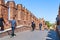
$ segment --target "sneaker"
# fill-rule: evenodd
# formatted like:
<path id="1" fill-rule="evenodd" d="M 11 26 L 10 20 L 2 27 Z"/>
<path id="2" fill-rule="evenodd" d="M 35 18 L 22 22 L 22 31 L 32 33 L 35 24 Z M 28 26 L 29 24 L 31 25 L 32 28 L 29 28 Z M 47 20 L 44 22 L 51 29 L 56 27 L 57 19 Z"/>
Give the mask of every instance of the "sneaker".
<path id="1" fill-rule="evenodd" d="M 17 36 L 12 36 L 15 37 Z"/>
<path id="2" fill-rule="evenodd" d="M 16 36 L 16 34 L 13 35 Z"/>
<path id="3" fill-rule="evenodd" d="M 13 36 L 10 36 L 11 39 Z"/>

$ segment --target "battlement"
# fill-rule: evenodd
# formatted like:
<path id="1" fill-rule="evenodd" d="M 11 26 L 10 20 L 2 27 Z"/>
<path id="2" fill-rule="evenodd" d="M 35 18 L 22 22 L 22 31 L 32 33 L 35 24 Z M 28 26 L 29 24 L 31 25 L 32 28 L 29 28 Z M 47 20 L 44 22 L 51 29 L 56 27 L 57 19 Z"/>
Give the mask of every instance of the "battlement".
<path id="1" fill-rule="evenodd" d="M 0 0 L 0 5 L 4 5 L 5 3 L 5 1 L 4 0 Z"/>
<path id="2" fill-rule="evenodd" d="M 6 4 L 4 0 L 0 0 L 0 16 L 2 14 L 5 21 L 6 22 L 8 22 L 8 20 L 11 20 L 14 16 L 17 22 L 17 26 L 22 25 L 28 25 L 28 27 L 31 26 L 31 22 L 34 21 L 36 25 L 36 29 L 39 29 L 39 25 L 40 21 L 42 21 L 42 24 L 45 25 L 45 23 L 43 19 L 42 20 L 40 20 L 31 12 L 26 8 L 22 6 L 24 5 L 20 4 L 15 5 L 17 4 L 13 1 L 7 1 Z M 10 28 L 10 26 L 4 25 L 4 29 L 6 29 Z"/>

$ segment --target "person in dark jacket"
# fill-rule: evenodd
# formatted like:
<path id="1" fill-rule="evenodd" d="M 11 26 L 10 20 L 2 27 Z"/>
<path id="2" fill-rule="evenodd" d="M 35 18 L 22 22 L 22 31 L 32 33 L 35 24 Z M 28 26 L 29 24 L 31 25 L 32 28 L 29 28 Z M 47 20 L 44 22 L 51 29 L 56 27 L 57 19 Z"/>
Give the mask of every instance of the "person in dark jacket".
<path id="1" fill-rule="evenodd" d="M 5 23 L 4 19 L 3 18 L 1 14 L 0 16 L 0 23 L 1 31 L 4 31 L 4 27 L 3 22 Z"/>
<path id="2" fill-rule="evenodd" d="M 39 23 L 39 28 L 41 31 L 42 25 L 42 23 Z"/>
<path id="3" fill-rule="evenodd" d="M 32 28 L 32 30 L 33 32 L 35 28 L 35 24 L 33 20 L 32 22 L 32 26 L 31 24 Z"/>

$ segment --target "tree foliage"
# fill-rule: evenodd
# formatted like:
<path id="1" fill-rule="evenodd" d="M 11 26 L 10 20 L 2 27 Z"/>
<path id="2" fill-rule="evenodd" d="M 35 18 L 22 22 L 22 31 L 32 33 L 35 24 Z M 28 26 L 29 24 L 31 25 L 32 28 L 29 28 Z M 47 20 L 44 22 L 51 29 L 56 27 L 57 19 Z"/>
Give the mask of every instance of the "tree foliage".
<path id="1" fill-rule="evenodd" d="M 52 25 L 49 21 L 45 21 L 45 22 L 49 29 Z"/>

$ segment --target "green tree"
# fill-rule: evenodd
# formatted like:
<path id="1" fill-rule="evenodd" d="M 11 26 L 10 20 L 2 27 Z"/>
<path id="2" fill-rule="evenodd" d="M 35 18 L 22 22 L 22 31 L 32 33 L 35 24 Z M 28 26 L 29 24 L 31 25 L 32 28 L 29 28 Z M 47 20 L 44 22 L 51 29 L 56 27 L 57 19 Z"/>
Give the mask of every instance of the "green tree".
<path id="1" fill-rule="evenodd" d="M 45 22 L 49 29 L 52 25 L 49 21 L 45 21 Z"/>

